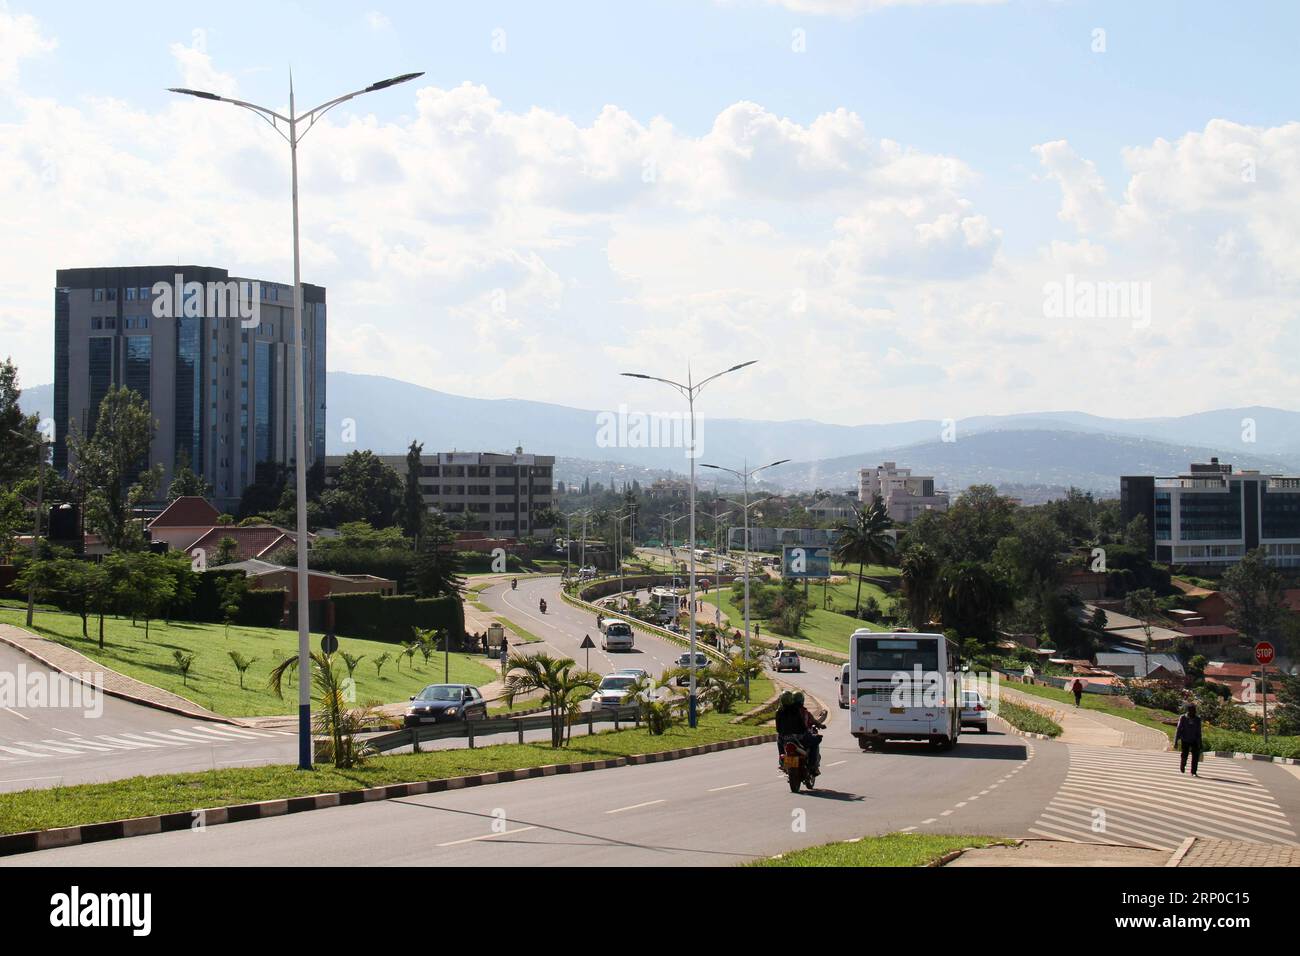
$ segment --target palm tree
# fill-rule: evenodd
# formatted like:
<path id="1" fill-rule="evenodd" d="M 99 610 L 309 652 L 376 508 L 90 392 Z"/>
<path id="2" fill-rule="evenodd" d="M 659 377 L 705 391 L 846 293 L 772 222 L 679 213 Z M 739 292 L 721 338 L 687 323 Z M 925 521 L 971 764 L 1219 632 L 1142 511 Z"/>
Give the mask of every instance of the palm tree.
<path id="1" fill-rule="evenodd" d="M 910 621 L 913 627 L 920 628 L 930 621 L 937 604 L 937 592 L 942 566 L 936 554 L 923 544 L 908 549 L 901 562 L 901 575 L 904 591 L 907 597 Z"/>
<path id="2" fill-rule="evenodd" d="M 313 731 L 326 739 L 326 756 L 339 768 L 350 768 L 361 762 L 373 752 L 365 745 L 357 746 L 354 735 L 367 730 L 396 726 L 397 720 L 379 712 L 374 705 L 354 708 L 347 706 L 348 682 L 343 670 L 336 666 L 330 654 L 312 652 L 312 683 L 314 690 Z M 292 657 L 284 661 L 273 670 L 268 679 L 268 686 L 278 697 L 282 697 L 282 680 L 297 663 L 297 657 Z"/>
<path id="3" fill-rule="evenodd" d="M 513 707 L 515 698 L 538 692 L 542 693 L 542 704 L 549 709 L 551 721 L 551 746 L 557 749 L 563 745 L 566 718 L 583 690 L 593 692 L 598 688 L 601 679 L 599 675 L 587 670 L 577 670 L 575 661 L 569 658 L 559 658 L 544 654 L 528 655 L 514 654 L 507 660 L 504 697 L 508 707 Z"/>
<path id="4" fill-rule="evenodd" d="M 869 508 L 855 510 L 855 520 L 851 523 L 842 524 L 836 529 L 838 533 L 833 550 L 836 560 L 844 564 L 857 563 L 859 567 L 857 592 L 855 602 L 855 617 L 860 610 L 863 569 L 866 563 L 888 563 L 894 555 L 894 541 L 886 532 L 892 527 L 892 521 L 889 517 L 881 498 L 877 494 Z"/>
<path id="5" fill-rule="evenodd" d="M 664 671 L 657 680 L 647 675 L 639 675 L 634 682 L 626 688 L 627 700 L 636 702 L 640 707 L 641 717 L 651 735 L 662 735 L 673 723 L 676 715 L 674 710 L 676 694 L 671 685 L 672 671 Z"/>

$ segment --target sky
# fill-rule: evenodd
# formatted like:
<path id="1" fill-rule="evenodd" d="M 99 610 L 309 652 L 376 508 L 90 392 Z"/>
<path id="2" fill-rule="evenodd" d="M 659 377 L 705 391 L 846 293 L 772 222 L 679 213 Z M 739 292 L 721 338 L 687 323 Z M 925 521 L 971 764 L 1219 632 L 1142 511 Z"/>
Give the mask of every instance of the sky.
<path id="1" fill-rule="evenodd" d="M 303 279 L 328 288 L 330 370 L 380 374 L 463 395 L 528 398 L 587 408 L 676 412 L 679 401 L 667 388 L 618 377 L 632 370 L 678 379 L 757 359 L 702 394 L 707 415 L 862 423 L 1065 409 L 1136 418 L 1256 404 L 1300 409 L 1300 241 L 1299 4 L 1052 0 L 648 0 L 644 2 L 312 3 L 0 3 L 0 355 L 12 355 L 26 385 L 52 381 L 54 271 L 79 266 L 190 263 L 225 267 L 237 275 L 291 281 L 288 150 L 268 125 L 238 109 L 165 92 L 180 84 L 285 109 L 291 69 L 301 109 L 408 70 L 426 72 L 419 81 L 368 95 L 330 112 L 301 143 Z"/>

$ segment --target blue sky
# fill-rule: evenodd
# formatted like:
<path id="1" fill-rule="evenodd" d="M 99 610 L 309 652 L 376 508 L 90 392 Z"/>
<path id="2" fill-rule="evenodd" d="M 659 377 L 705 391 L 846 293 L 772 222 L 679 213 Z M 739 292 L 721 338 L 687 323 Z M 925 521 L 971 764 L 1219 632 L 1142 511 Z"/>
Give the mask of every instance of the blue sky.
<path id="1" fill-rule="evenodd" d="M 1270 363 L 1271 352 L 1294 340 L 1293 286 L 1299 278 L 1288 175 L 1272 170 L 1293 159 L 1300 4 L 1252 4 L 1248 11 L 1212 2 L 927 3 L 882 8 L 853 0 L 673 0 L 641 3 L 27 4 L 9 0 L 0 17 L 23 21 L 44 47 L 0 64 L 0 125 L 21 133 L 8 158 L 20 168 L 103 139 L 105 167 L 119 167 L 141 206 L 166 200 L 200 223 L 233 194 L 261 199 L 259 232 L 278 227 L 283 168 L 271 137 L 208 108 L 219 133 L 193 133 L 204 104 L 178 104 L 162 88 L 212 75 L 243 97 L 279 105 L 291 62 L 302 100 L 311 103 L 394 72 L 428 73 L 414 86 L 369 97 L 350 113 L 332 116 L 305 170 L 305 224 L 321 239 L 306 273 L 331 289 L 332 367 L 391 374 L 456 392 L 476 389 L 490 369 L 516 370 L 494 393 L 608 408 L 622 397 L 598 384 L 574 386 L 565 364 L 616 364 L 650 352 L 676 363 L 749 337 L 752 350 L 796 329 L 808 338 L 799 366 L 762 356 L 766 373 L 737 388 L 726 411 L 741 414 L 759 396 L 778 395 L 788 414 L 849 422 L 909 416 L 806 401 L 796 383 L 809 374 L 878 381 L 904 390 L 917 416 L 1075 407 L 1106 414 L 1178 413 L 1248 401 L 1294 407 L 1295 374 Z M 1042 282 L 1093 269 L 1096 281 L 1154 282 L 1159 321 L 1100 335 L 1043 328 Z M 0 330 L 25 364 L 44 369 L 49 345 L 48 290 L 56 267 L 91 263 L 51 236 L 1 267 Z M 213 260 L 236 271 L 282 270 L 274 250 L 233 236 L 161 234 L 78 218 L 76 228 L 99 238 L 77 253 Z M 159 144 L 136 145 L 104 126 L 115 111 L 233 146 L 191 144 L 169 157 Z M 706 171 L 692 185 L 680 167 L 663 174 L 663 200 L 634 194 L 639 158 L 656 144 Z M 393 366 L 401 317 L 433 303 L 445 321 L 422 354 Z M 386 192 L 336 203 L 326 186 L 372 169 L 401 169 Z M 1148 384 L 1162 367 L 1191 370 L 1218 388 L 1151 398 Z M 1248 158 L 1260 171 L 1242 202 L 1224 195 L 1221 174 Z M 817 192 L 817 169 L 866 164 L 866 181 Z M 111 205 L 114 178 L 87 185 L 70 214 Z M 1247 321 L 1262 323 L 1255 347 L 1228 354 L 1203 344 L 1232 340 Z M 600 188 L 558 184 L 556 169 L 602 167 Z M 719 260 L 687 281 L 672 246 Z M 411 219 L 365 223 L 366 210 L 394 201 Z M 512 304 L 499 324 L 483 297 L 505 288 Z M 807 367 L 828 340 L 843 354 L 822 370 Z M 924 166 L 947 159 L 960 164 L 952 178 L 936 182 Z M 782 316 L 782 303 L 814 290 L 815 306 Z M 176 161 L 195 182 L 169 194 Z M 877 161 L 881 141 L 898 144 L 899 156 Z M 759 290 L 788 261 L 799 268 Z M 420 135 L 428 123 L 444 127 L 433 143 Z M 1094 29 L 1105 30 L 1105 52 L 1094 52 Z"/>

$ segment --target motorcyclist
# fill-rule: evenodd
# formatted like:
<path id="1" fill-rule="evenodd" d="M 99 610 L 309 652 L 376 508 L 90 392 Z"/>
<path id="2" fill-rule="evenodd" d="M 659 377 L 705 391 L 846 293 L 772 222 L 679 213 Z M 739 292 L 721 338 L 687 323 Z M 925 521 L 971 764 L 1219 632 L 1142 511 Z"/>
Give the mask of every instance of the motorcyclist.
<path id="1" fill-rule="evenodd" d="M 513 590 L 517 589 L 518 582 L 517 578 L 512 578 L 511 586 Z"/>
<path id="2" fill-rule="evenodd" d="M 784 752 L 784 737 L 796 737 L 801 739 L 805 731 L 805 725 L 801 712 L 794 704 L 794 694 L 790 691 L 784 691 L 780 697 L 780 704 L 775 715 L 779 761 L 780 767 L 780 757 Z"/>
<path id="3" fill-rule="evenodd" d="M 539 599 L 539 609 L 541 613 L 545 613 L 547 606 L 545 599 Z"/>
<path id="4" fill-rule="evenodd" d="M 809 751 L 813 773 L 818 772 L 820 765 L 820 748 L 821 738 L 815 731 L 819 729 L 825 729 L 826 725 L 818 720 L 804 705 L 805 699 L 802 692 L 795 692 L 792 701 L 792 706 L 797 712 L 802 725 L 800 729 L 801 743 Z"/>

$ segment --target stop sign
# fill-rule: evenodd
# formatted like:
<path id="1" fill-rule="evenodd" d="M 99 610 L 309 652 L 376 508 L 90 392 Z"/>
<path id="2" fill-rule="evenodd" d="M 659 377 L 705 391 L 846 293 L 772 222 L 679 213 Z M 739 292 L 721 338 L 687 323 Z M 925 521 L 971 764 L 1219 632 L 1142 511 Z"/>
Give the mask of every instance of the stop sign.
<path id="1" fill-rule="evenodd" d="M 1274 646 L 1269 642 L 1264 641 L 1256 644 L 1254 650 L 1255 660 L 1261 665 L 1266 665 L 1271 663 L 1274 658 Z"/>

